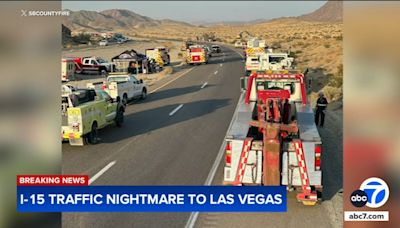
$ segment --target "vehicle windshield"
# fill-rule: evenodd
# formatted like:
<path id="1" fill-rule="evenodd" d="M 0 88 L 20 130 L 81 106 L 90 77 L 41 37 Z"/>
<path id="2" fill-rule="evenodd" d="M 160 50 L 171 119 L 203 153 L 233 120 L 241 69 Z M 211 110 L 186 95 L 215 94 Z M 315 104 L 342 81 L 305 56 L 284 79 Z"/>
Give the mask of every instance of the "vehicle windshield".
<path id="1" fill-rule="evenodd" d="M 273 62 L 278 63 L 285 59 L 287 59 L 283 56 L 270 56 L 269 58 L 269 62 L 271 63 Z"/>
<path id="2" fill-rule="evenodd" d="M 105 60 L 101 58 L 98 58 L 96 59 L 98 63 L 106 63 L 106 61 Z"/>
<path id="3" fill-rule="evenodd" d="M 120 77 L 110 77 L 106 80 L 109 80 L 107 81 L 111 83 L 112 82 L 124 82 L 128 81 L 128 78 L 126 76 L 122 76 Z"/>
<path id="4" fill-rule="evenodd" d="M 295 93 L 296 83 L 292 81 L 269 81 L 259 80 L 261 81 L 257 81 L 257 90 L 289 90 L 292 95 Z"/>

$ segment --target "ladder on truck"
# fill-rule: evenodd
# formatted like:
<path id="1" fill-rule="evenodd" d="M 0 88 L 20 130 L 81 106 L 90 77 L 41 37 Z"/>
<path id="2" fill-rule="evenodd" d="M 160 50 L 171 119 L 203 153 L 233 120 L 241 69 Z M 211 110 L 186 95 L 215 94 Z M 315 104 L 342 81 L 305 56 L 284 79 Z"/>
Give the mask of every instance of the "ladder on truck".
<path id="1" fill-rule="evenodd" d="M 249 137 L 244 140 L 241 154 L 239 162 L 239 164 L 233 185 L 237 186 L 241 186 L 247 164 L 247 162 L 249 154 L 251 148 L 251 144 L 253 139 Z"/>
<path id="2" fill-rule="evenodd" d="M 302 202 L 305 205 L 311 205 L 311 206 L 316 204 L 318 200 L 317 193 L 311 189 L 310 184 L 307 168 L 304 153 L 303 146 L 301 140 L 297 139 L 294 139 L 293 141 L 297 157 L 300 174 L 301 181 L 302 187 L 302 192 L 297 194 L 296 196 L 297 200 Z"/>

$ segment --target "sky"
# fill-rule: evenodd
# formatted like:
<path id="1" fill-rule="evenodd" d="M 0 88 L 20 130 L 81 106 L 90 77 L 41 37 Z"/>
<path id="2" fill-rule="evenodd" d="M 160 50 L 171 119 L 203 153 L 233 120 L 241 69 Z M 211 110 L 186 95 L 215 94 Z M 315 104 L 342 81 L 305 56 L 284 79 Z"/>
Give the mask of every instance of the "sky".
<path id="1" fill-rule="evenodd" d="M 322 6 L 327 1 L 98 1 L 62 1 L 62 9 L 69 9 L 75 11 L 81 10 L 100 11 L 108 9 L 127 9 L 144 16 L 147 16 L 154 19 L 169 19 L 182 21 L 191 23 L 202 22 L 210 23 L 215 22 L 244 21 L 248 21 L 260 19 L 271 19 L 280 17 L 297 16 L 311 12 Z"/>

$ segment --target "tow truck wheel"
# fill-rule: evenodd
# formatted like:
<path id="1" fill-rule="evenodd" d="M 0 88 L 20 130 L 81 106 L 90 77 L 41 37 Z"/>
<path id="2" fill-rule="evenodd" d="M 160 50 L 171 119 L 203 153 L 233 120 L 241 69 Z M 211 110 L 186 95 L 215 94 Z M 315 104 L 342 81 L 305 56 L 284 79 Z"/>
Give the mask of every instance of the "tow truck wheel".
<path id="1" fill-rule="evenodd" d="M 88 142 L 89 144 L 93 144 L 93 145 L 98 143 L 99 142 L 98 135 L 98 129 L 97 122 L 95 122 L 92 124 L 91 131 L 88 136 Z"/>
<path id="2" fill-rule="evenodd" d="M 115 120 L 117 127 L 121 127 L 123 125 L 124 119 L 124 112 L 122 108 L 120 108 L 117 112 L 116 118 Z"/>
<path id="3" fill-rule="evenodd" d="M 141 96 L 141 99 L 144 100 L 147 96 L 147 92 L 145 88 L 143 88 Z"/>

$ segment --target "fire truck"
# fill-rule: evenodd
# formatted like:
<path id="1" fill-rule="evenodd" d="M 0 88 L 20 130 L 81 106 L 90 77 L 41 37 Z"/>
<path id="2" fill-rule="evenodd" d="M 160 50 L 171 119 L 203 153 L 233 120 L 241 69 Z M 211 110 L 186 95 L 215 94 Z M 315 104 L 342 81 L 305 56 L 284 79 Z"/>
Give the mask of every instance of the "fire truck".
<path id="1" fill-rule="evenodd" d="M 224 170 L 224 184 L 241 186 L 242 185 L 258 185 L 271 186 L 286 185 L 288 189 L 299 189 L 296 198 L 305 205 L 316 205 L 322 188 L 321 153 L 321 139 L 314 121 L 314 115 L 311 107 L 307 102 L 305 80 L 305 75 L 307 71 L 303 73 L 296 71 L 281 70 L 277 71 L 254 72 L 249 76 L 241 77 L 241 86 L 242 92 L 230 127 L 225 138 L 226 148 L 226 158 Z"/>
<path id="2" fill-rule="evenodd" d="M 208 54 L 207 56 L 206 51 L 203 47 L 199 46 L 192 46 L 187 49 L 187 58 L 186 60 L 188 64 L 200 64 L 204 63 L 207 64 L 208 62 Z"/>

